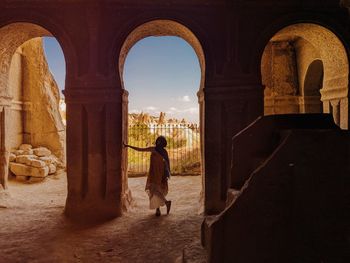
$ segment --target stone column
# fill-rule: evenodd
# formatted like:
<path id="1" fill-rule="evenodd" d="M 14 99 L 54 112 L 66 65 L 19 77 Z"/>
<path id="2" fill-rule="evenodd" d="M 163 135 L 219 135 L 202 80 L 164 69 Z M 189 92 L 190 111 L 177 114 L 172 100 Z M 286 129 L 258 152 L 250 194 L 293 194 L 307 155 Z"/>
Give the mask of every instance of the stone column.
<path id="1" fill-rule="evenodd" d="M 338 124 L 336 125 L 340 126 L 340 104 L 339 100 L 331 100 L 332 111 L 333 117 L 335 124 Z"/>
<path id="2" fill-rule="evenodd" d="M 123 187 L 122 164 L 122 91 L 117 89 L 104 88 L 68 87 L 65 92 L 65 96 L 67 105 L 67 163 L 68 193 L 65 212 L 68 217 L 74 218 L 80 220 L 99 220 L 111 218 L 121 215 L 123 206 Z"/>
<path id="3" fill-rule="evenodd" d="M 330 112 L 330 102 L 327 100 L 326 100 L 322 102 L 323 110 L 323 112 L 329 114 Z"/>
<path id="4" fill-rule="evenodd" d="M 349 118 L 349 111 L 348 102 L 348 98 L 346 97 L 347 98 L 342 98 L 340 101 L 340 127 L 347 130 L 349 127 L 348 128 Z"/>
<path id="5" fill-rule="evenodd" d="M 220 212 L 225 208 L 228 188 L 233 187 L 230 174 L 232 145 L 232 137 L 260 115 L 263 115 L 263 88 L 260 86 L 234 86 L 216 82 L 217 83 L 208 83 L 204 91 L 205 97 L 205 127 L 204 131 L 205 147 L 205 212 L 208 214 L 214 214 Z"/>
<path id="6" fill-rule="evenodd" d="M 324 83 L 324 87 L 320 90 L 321 96 L 321 100 L 323 103 L 323 108 L 325 113 L 332 113 L 334 118 L 335 123 L 342 129 L 348 129 L 349 118 L 348 95 L 349 97 L 348 86 L 348 78 L 340 77 L 329 79 L 325 79 Z"/>
<path id="7" fill-rule="evenodd" d="M 122 201 L 123 209 L 124 211 L 128 210 L 129 207 L 132 201 L 132 197 L 131 192 L 128 187 L 128 149 L 123 147 L 122 150 L 122 157 L 121 155 L 122 165 L 121 169 L 123 181 L 122 182 L 122 197 L 123 203 Z M 129 129 L 128 122 L 128 95 L 129 95 L 128 91 L 124 90 L 122 90 L 122 142 L 127 143 L 128 143 L 128 127 Z"/>
<path id="8" fill-rule="evenodd" d="M 7 125 L 9 114 L 9 109 L 11 106 L 11 98 L 6 97 L 2 97 L 1 99 L 0 97 L 0 185 L 3 189 L 7 189 L 8 176 L 9 168 L 9 152 L 10 150 L 8 146 L 8 133 L 10 132 Z"/>
<path id="9" fill-rule="evenodd" d="M 202 187 L 200 195 L 200 203 L 201 207 L 200 207 L 199 211 L 204 212 L 205 192 L 205 135 L 204 137 L 205 131 L 205 108 L 204 91 L 205 90 L 201 89 L 197 92 L 198 101 L 199 105 L 199 111 L 200 117 L 199 122 L 200 136 L 200 140 L 201 168 L 202 183 Z"/>

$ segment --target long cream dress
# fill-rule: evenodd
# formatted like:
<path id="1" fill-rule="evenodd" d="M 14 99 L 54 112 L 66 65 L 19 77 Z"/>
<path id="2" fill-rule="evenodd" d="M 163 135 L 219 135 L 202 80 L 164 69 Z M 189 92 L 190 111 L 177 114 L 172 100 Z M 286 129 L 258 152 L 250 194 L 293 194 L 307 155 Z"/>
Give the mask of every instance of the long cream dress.
<path id="1" fill-rule="evenodd" d="M 151 152 L 150 167 L 148 175 L 145 189 L 149 196 L 150 204 L 150 209 L 155 209 L 165 205 L 165 201 L 166 201 L 165 197 L 168 192 L 168 184 L 167 180 L 164 175 L 165 169 L 165 159 L 155 150 Z"/>

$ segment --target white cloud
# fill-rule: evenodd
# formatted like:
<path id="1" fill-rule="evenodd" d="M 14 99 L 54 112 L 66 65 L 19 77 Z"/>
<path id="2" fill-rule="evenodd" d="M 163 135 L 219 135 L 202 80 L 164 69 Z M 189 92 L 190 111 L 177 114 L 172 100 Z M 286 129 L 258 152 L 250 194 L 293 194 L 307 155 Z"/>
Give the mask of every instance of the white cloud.
<path id="1" fill-rule="evenodd" d="M 149 106 L 145 108 L 146 110 L 153 111 L 157 110 L 158 108 L 153 106 Z"/>
<path id="2" fill-rule="evenodd" d="M 191 114 L 199 114 L 199 108 L 197 107 L 192 107 L 184 110 L 186 111 L 184 112 L 187 112 Z"/>
<path id="3" fill-rule="evenodd" d="M 178 109 L 174 107 L 170 107 L 169 109 L 170 110 L 166 112 L 170 114 L 175 113 L 184 113 L 195 114 L 199 114 L 199 109 L 198 107 L 194 107 L 183 109 Z"/>
<path id="4" fill-rule="evenodd" d="M 191 101 L 189 96 L 188 95 L 184 95 L 184 96 L 179 98 L 179 101 L 184 102 L 190 102 Z"/>
<path id="5" fill-rule="evenodd" d="M 137 109 L 131 109 L 133 110 L 129 110 L 129 113 L 133 114 L 132 113 L 138 114 L 142 112 L 141 111 Z"/>

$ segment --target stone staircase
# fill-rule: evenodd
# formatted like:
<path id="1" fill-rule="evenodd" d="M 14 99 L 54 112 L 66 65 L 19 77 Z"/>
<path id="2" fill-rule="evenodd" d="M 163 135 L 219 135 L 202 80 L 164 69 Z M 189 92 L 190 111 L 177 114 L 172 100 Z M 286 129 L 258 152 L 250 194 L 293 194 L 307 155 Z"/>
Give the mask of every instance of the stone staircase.
<path id="1" fill-rule="evenodd" d="M 202 243 L 207 252 L 207 262 L 250 262 L 350 262 L 350 242 L 348 238 L 350 231 L 350 135 L 348 131 L 341 131 L 334 123 L 330 115 L 305 114 L 303 115 L 288 115 L 261 117 L 233 138 L 233 156 L 231 172 L 231 187 L 228 191 L 227 208 L 219 215 L 207 217 L 202 226 Z"/>

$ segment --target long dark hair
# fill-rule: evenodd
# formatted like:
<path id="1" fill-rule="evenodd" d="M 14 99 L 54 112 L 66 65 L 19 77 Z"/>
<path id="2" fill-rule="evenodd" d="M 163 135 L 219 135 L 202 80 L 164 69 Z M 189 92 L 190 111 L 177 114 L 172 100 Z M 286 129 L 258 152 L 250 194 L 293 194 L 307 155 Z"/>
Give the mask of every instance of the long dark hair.
<path id="1" fill-rule="evenodd" d="M 155 149 L 166 161 L 168 165 L 168 167 L 170 167 L 170 163 L 168 155 L 168 153 L 165 148 L 167 145 L 166 137 L 162 136 L 157 137 L 157 138 L 155 142 Z"/>

